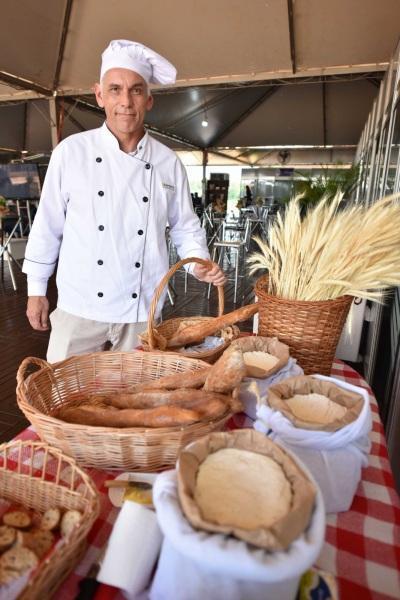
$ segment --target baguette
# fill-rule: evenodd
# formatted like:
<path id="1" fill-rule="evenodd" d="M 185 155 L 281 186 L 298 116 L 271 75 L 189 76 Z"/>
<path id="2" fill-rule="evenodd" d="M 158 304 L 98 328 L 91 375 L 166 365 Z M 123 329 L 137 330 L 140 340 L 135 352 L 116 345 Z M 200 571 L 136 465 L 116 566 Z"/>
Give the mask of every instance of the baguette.
<path id="1" fill-rule="evenodd" d="M 212 335 L 228 326 L 232 325 L 238 322 L 246 320 L 254 315 L 259 309 L 258 304 L 255 303 L 250 305 L 244 306 L 234 311 L 218 317 L 186 327 L 180 331 L 176 331 L 168 341 L 167 347 L 174 347 L 187 345 L 202 341 L 207 336 Z"/>
<path id="2" fill-rule="evenodd" d="M 135 409 L 148 409 L 163 406 L 177 406 L 186 408 L 190 408 L 199 403 L 205 403 L 214 398 L 216 394 L 210 394 L 203 390 L 183 389 L 177 390 L 150 390 L 133 394 L 117 394 L 109 397 L 110 401 L 114 407 L 122 409 L 134 408 Z M 221 396 L 219 399 L 226 403 L 228 399 L 226 396 Z"/>
<path id="3" fill-rule="evenodd" d="M 167 375 L 155 380 L 137 384 L 128 390 L 129 393 L 134 393 L 158 389 L 164 389 L 169 390 L 187 388 L 193 389 L 196 388 L 200 388 L 204 385 L 210 366 L 194 371 L 177 372 L 171 375 Z"/>
<path id="4" fill-rule="evenodd" d="M 181 407 L 170 405 L 141 409 L 129 408 L 113 411 L 108 408 L 101 408 L 97 406 L 84 405 L 60 408 L 54 416 L 67 422 L 95 426 L 120 428 L 133 427 L 168 427 L 192 423 L 207 418 L 216 418 L 225 413 L 230 405 L 230 398 L 216 394 L 206 394 L 201 391 L 201 395 L 193 400 L 186 399 L 185 406 Z"/>
<path id="5" fill-rule="evenodd" d="M 71 423 L 94 426 L 118 428 L 139 427 L 166 427 L 185 424 L 194 422 L 199 419 L 199 413 L 192 410 L 167 407 L 160 407 L 153 409 L 124 409 L 114 412 L 107 409 L 96 407 L 96 410 L 87 410 L 84 405 L 77 407 L 66 407 L 60 410 L 57 417 L 67 422 Z"/>

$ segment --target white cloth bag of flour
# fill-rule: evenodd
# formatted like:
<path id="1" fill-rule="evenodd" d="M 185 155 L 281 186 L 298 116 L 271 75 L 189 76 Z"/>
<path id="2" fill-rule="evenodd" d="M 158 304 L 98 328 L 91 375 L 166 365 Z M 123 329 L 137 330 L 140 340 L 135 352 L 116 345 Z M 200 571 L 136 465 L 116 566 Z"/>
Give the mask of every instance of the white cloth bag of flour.
<path id="1" fill-rule="evenodd" d="M 255 429 L 266 434 L 273 440 L 294 453 L 308 468 L 317 482 L 322 492 L 327 513 L 335 513 L 348 510 L 351 505 L 359 482 L 361 478 L 361 469 L 368 465 L 368 457 L 371 444 L 369 435 L 372 428 L 372 419 L 368 392 L 364 389 L 335 378 L 318 375 L 314 377 L 331 382 L 347 390 L 360 394 L 364 401 L 363 407 L 357 419 L 348 425 L 335 432 L 317 431 L 297 428 L 282 413 L 271 408 L 265 404 L 259 405 L 257 409 L 257 419 L 254 424 Z"/>
<path id="2" fill-rule="evenodd" d="M 254 420 L 256 419 L 257 403 L 257 398 L 266 396 L 270 387 L 290 377 L 298 376 L 305 374 L 294 358 L 289 358 L 288 363 L 281 369 L 277 372 L 266 378 L 245 378 L 241 384 L 239 391 L 239 398 L 243 405 L 245 414 Z"/>
<path id="3" fill-rule="evenodd" d="M 325 513 L 321 492 L 317 489 L 316 503 L 309 527 L 303 535 L 290 545 L 288 551 L 270 552 L 259 549 L 233 537 L 194 529 L 186 519 L 181 509 L 178 496 L 176 471 L 168 471 L 159 475 L 153 489 L 153 500 L 157 513 L 157 519 L 164 536 L 160 557 L 150 592 L 150 600 L 274 600 L 295 600 L 301 575 L 311 567 L 320 553 L 324 541 L 325 531 Z M 306 469 L 301 465 L 308 476 L 312 479 Z"/>

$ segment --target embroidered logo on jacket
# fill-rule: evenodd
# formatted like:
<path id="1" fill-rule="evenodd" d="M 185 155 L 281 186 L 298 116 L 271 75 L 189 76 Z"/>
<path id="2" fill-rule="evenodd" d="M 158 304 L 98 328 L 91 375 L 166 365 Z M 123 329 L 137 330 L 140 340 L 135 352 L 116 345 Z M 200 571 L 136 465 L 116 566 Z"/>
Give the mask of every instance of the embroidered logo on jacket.
<path id="1" fill-rule="evenodd" d="M 167 189 L 174 191 L 175 191 L 175 186 L 170 184 L 164 183 L 162 183 L 162 186 Z"/>

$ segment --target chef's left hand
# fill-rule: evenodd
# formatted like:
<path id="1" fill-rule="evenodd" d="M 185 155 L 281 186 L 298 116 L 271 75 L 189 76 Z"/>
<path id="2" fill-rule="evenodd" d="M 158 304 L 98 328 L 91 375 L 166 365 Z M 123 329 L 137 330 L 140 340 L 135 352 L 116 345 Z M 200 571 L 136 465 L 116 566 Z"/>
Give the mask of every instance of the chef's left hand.
<path id="1" fill-rule="evenodd" d="M 226 283 L 226 278 L 222 270 L 219 265 L 213 262 L 210 262 L 211 268 L 198 264 L 195 264 L 193 271 L 193 275 L 200 281 L 207 283 L 211 283 L 217 286 L 222 286 Z"/>

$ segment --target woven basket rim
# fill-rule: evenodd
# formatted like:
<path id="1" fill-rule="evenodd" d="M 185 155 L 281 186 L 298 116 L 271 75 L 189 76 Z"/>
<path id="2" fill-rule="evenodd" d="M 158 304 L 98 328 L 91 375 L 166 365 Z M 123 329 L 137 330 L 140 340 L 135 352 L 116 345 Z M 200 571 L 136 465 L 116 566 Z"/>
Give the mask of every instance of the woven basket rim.
<path id="1" fill-rule="evenodd" d="M 337 298 L 325 300 L 301 300 L 289 299 L 270 294 L 264 290 L 265 283 L 268 279 L 268 275 L 263 275 L 256 280 L 255 285 L 255 292 L 259 299 L 260 300 L 269 299 L 292 305 L 297 305 L 312 308 L 313 306 L 318 307 L 331 306 L 334 304 L 345 304 L 354 300 L 354 297 L 350 295 L 344 295 Z"/>
<path id="2" fill-rule="evenodd" d="M 0 445 L 0 456 L 4 459 L 4 463 L 0 468 L 2 475 L 2 486 L 9 477 L 11 481 L 23 481 L 24 485 L 29 480 L 34 481 L 37 486 L 46 485 L 46 498 L 51 485 L 54 490 L 54 495 L 57 496 L 61 493 L 60 488 L 69 494 L 78 496 L 85 502 L 84 517 L 79 524 L 70 535 L 67 541 L 67 550 L 65 545 L 55 546 L 47 558 L 41 561 L 38 567 L 31 576 L 18 597 L 26 599 L 48 597 L 49 585 L 53 595 L 63 579 L 70 573 L 82 553 L 82 544 L 87 545 L 87 537 L 100 513 L 100 500 L 99 493 L 91 477 L 78 463 L 74 458 L 66 454 L 62 450 L 43 441 L 27 440 L 11 440 Z M 80 481 L 79 486 L 73 489 L 70 485 L 59 481 L 62 465 L 68 465 L 73 469 L 74 479 L 78 476 Z M 43 475 L 47 472 L 47 458 L 59 460 L 55 481 L 43 479 Z M 23 449 L 27 449 L 31 451 L 29 472 L 22 472 L 20 462 Z M 43 452 L 45 457 L 45 463 L 38 469 L 39 473 L 35 475 L 32 466 L 35 455 L 39 452 Z M 8 463 L 8 455 L 15 451 L 18 455 L 18 463 L 16 468 L 9 468 Z M 30 496 L 28 506 L 34 506 L 34 502 Z"/>
<path id="3" fill-rule="evenodd" d="M 174 351 L 170 349 L 161 352 L 169 352 L 183 357 L 201 360 L 207 358 L 212 358 L 216 353 L 221 353 L 231 344 L 231 340 L 228 340 L 214 348 L 200 352 L 188 352 Z M 193 321 L 206 321 L 211 320 L 215 317 L 209 316 L 186 316 L 184 317 L 174 317 L 161 322 L 157 327 L 157 331 L 162 335 L 164 334 L 164 330 L 169 328 L 172 325 L 176 323 L 188 320 Z M 148 338 L 144 338 L 143 334 L 139 334 L 139 338 L 144 345 L 149 346 Z M 147 350 L 144 346 L 143 348 L 145 352 L 146 352 L 155 350 Z M 147 337 L 147 331 L 143 332 Z"/>
<path id="4" fill-rule="evenodd" d="M 24 414 L 29 413 L 33 413 L 40 419 L 44 419 L 53 426 L 63 427 L 65 431 L 78 433 L 82 430 L 83 424 L 69 423 L 45 413 L 40 410 L 30 402 L 28 394 L 29 386 L 34 385 L 37 378 L 41 376 L 44 372 L 54 372 L 54 367 L 59 368 L 64 364 L 76 362 L 79 364 L 79 360 L 87 360 L 88 356 L 99 356 L 104 355 L 103 351 L 89 355 L 77 355 L 51 365 L 39 360 L 42 364 L 40 369 L 30 375 L 25 381 L 17 387 L 17 404 Z M 215 418 L 205 419 L 188 424 L 168 427 L 133 427 L 121 428 L 87 425 L 83 427 L 92 435 L 96 435 L 101 436 L 112 433 L 120 438 L 128 437 L 134 434 L 166 434 L 195 431 L 200 427 L 214 424 L 227 419 L 234 414 L 227 406 L 227 410 L 222 414 Z M 152 354 L 160 355 L 163 359 L 167 358 L 175 359 L 179 357 L 180 362 L 197 363 L 204 363 L 204 367 L 209 367 L 210 365 L 198 358 L 190 357 L 173 352 L 151 351 L 151 352 L 142 352 L 144 360 L 151 360 Z M 116 352 L 111 354 L 113 358 L 120 357 L 127 354 L 132 354 L 129 352 Z M 53 374 L 56 380 L 57 375 Z"/>

